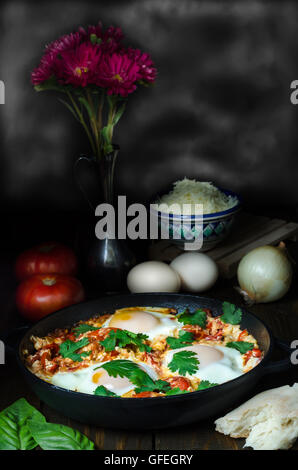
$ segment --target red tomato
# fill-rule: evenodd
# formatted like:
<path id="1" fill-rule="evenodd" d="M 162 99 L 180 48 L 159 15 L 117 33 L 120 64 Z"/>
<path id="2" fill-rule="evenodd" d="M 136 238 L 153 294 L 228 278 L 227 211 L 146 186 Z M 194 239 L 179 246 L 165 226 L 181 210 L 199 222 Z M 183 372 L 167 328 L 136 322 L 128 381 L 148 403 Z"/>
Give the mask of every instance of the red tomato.
<path id="1" fill-rule="evenodd" d="M 190 385 L 190 381 L 189 380 L 185 378 L 180 376 L 175 376 L 177 377 L 172 377 L 167 379 L 167 381 L 170 384 L 171 388 L 178 388 L 182 390 L 186 390 L 188 389 Z"/>
<path id="2" fill-rule="evenodd" d="M 18 287 L 16 295 L 16 301 L 17 307 L 22 315 L 31 321 L 36 321 L 50 313 L 54 312 L 64 307 L 80 302 L 84 300 L 84 290 L 80 281 L 73 277 L 57 274 L 37 274 L 21 282 Z"/>
<path id="3" fill-rule="evenodd" d="M 77 259 L 72 249 L 59 243 L 51 242 L 47 242 L 39 245 L 20 254 L 16 261 L 15 270 L 16 275 L 19 280 L 22 280 L 34 274 L 55 273 L 69 275 L 75 275 L 77 271 Z"/>

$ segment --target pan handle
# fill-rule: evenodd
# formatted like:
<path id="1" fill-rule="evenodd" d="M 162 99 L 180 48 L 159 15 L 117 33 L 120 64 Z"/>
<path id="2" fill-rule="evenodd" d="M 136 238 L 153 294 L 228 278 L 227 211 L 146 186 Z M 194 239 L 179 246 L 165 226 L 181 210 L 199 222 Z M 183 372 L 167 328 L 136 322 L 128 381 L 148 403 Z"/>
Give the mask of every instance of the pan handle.
<path id="1" fill-rule="evenodd" d="M 1 334 L 0 339 L 4 344 L 6 350 L 10 353 L 11 353 L 15 355 L 17 352 L 18 345 L 21 339 L 24 335 L 25 333 L 30 327 L 29 325 L 25 325 L 23 326 L 17 327 L 3 334 Z"/>
<path id="2" fill-rule="evenodd" d="M 291 362 L 291 354 L 293 350 L 291 348 L 288 344 L 282 341 L 275 338 L 274 341 L 274 345 L 276 346 L 283 351 L 287 352 L 287 357 L 284 359 L 276 361 L 269 361 L 264 367 L 264 375 L 270 374 L 273 373 L 283 372 L 287 370 L 293 365 Z"/>

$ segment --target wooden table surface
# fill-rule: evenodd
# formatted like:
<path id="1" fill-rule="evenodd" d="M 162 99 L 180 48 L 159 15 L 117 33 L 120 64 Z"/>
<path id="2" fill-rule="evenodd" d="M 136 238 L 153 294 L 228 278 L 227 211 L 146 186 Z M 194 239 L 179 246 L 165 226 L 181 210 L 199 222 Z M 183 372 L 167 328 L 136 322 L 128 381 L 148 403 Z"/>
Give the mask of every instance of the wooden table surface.
<path id="1" fill-rule="evenodd" d="M 178 428 L 154 432 L 135 432 L 122 430 L 106 429 L 85 425 L 71 420 L 58 413 L 40 401 L 31 391 L 24 381 L 13 357 L 6 355 L 6 365 L 0 365 L 0 411 L 20 397 L 24 397 L 44 414 L 49 422 L 65 424 L 78 429 L 93 440 L 97 449 L 112 450 L 208 450 L 230 449 L 234 450 L 243 449 L 244 439 L 233 439 L 216 432 L 213 419 Z M 269 304 L 260 304 L 253 306 L 250 310 L 267 324 L 275 336 L 287 342 L 298 339 L 298 296 L 296 286 L 297 279 L 294 279 L 290 292 L 282 300 Z M 2 262 L 0 268 L 1 285 L 0 289 L 1 307 L 0 334 L 23 323 L 15 310 L 14 299 L 15 282 L 11 271 L 12 257 L 7 254 L 2 256 Z M 275 375 L 267 376 L 259 383 L 254 393 L 270 388 L 298 382 L 298 365 L 286 372 Z M 241 304 L 241 299 L 233 287 L 236 283 L 235 279 L 228 281 L 219 281 L 215 287 L 204 295 Z M 292 255 L 298 260 L 298 244 L 292 244 Z M 298 450 L 298 440 L 292 449 Z"/>

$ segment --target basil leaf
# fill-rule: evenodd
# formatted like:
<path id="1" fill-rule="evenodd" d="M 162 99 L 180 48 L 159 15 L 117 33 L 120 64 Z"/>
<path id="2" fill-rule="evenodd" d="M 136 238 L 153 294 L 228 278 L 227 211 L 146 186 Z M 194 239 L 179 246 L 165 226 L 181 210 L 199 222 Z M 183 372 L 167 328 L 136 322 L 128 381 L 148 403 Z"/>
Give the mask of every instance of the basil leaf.
<path id="1" fill-rule="evenodd" d="M 21 398 L 0 413 L 0 450 L 30 450 L 36 447 L 37 443 L 32 436 L 28 426 L 28 420 L 32 419 L 35 422 L 45 423 L 45 419 L 43 415 L 33 407 L 23 398 Z"/>
<path id="2" fill-rule="evenodd" d="M 63 425 L 51 423 L 40 423 L 29 419 L 28 425 L 34 439 L 43 450 L 94 450 L 94 443 L 78 431 Z"/>

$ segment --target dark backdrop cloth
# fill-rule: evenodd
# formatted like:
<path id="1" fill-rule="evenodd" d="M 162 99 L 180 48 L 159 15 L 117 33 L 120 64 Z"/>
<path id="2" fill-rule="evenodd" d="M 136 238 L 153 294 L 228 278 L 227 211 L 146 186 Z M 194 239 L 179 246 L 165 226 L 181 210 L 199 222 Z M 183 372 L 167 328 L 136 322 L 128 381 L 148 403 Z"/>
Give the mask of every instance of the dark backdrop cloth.
<path id="1" fill-rule="evenodd" d="M 72 164 L 79 153 L 89 153 L 88 140 L 79 126 L 53 93 L 35 93 L 30 83 L 30 72 L 38 63 L 45 44 L 81 25 L 95 24 L 100 19 L 106 27 L 111 24 L 121 26 L 127 36 L 126 43 L 150 52 L 158 68 L 158 79 L 153 89 L 142 89 L 130 97 L 127 109 L 115 132 L 115 141 L 121 148 L 117 168 L 117 185 L 119 194 L 126 194 L 130 201 L 148 201 L 157 193 L 174 181 L 185 176 L 210 181 L 241 194 L 246 205 L 260 211 L 267 206 L 274 216 L 280 210 L 294 218 L 298 201 L 297 117 L 298 108 L 290 103 L 290 83 L 298 77 L 298 4 L 294 2 L 228 2 L 185 0 L 82 1 L 31 1 L 11 0 L 1 2 L 0 78 L 6 85 L 6 104 L 0 106 L 1 120 L 1 188 L 2 212 L 10 215 L 31 213 L 41 217 L 48 213 L 54 214 L 87 212 L 88 208 L 74 184 L 72 176 Z"/>

